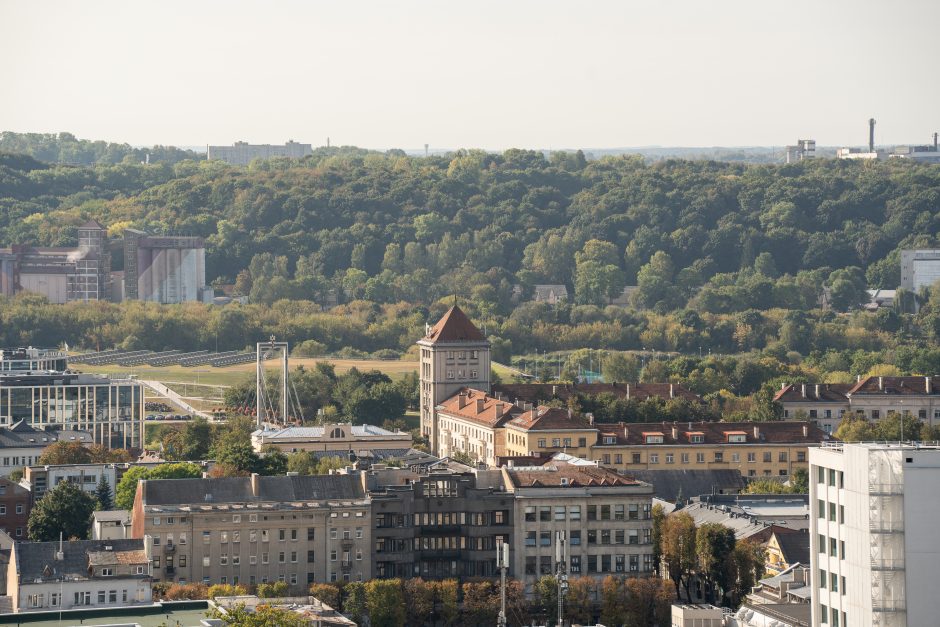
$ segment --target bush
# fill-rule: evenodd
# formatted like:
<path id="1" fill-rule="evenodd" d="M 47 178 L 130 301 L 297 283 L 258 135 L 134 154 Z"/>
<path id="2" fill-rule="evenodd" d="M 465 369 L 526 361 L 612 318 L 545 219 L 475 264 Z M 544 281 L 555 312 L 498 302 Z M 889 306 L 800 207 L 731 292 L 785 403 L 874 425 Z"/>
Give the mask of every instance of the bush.
<path id="1" fill-rule="evenodd" d="M 246 588 L 240 585 L 222 584 L 217 584 L 209 587 L 207 591 L 208 598 L 213 599 L 220 597 L 245 595 L 248 593 Z"/>
<path id="2" fill-rule="evenodd" d="M 164 595 L 164 599 L 172 601 L 177 600 L 204 600 L 208 598 L 208 590 L 207 586 L 203 584 L 194 583 L 192 584 L 178 584 L 170 585 Z"/>
<path id="3" fill-rule="evenodd" d="M 381 349 L 372 353 L 371 356 L 372 359 L 383 360 L 396 360 L 400 358 L 400 352 L 390 349 Z"/>
<path id="4" fill-rule="evenodd" d="M 361 350 L 350 347 L 344 347 L 336 353 L 337 357 L 345 359 L 369 359 L 369 353 Z"/>
<path id="5" fill-rule="evenodd" d="M 288 592 L 288 583 L 279 581 L 277 582 L 259 584 L 257 590 L 257 596 L 261 598 L 279 598 L 287 596 Z"/>
<path id="6" fill-rule="evenodd" d="M 340 592 L 339 588 L 335 585 L 327 583 L 313 583 L 309 588 L 309 594 L 324 603 L 339 611 Z"/>
<path id="7" fill-rule="evenodd" d="M 327 345 L 312 339 L 310 340 L 306 340 L 296 345 L 291 352 L 292 356 L 301 357 L 319 357 L 325 355 L 327 351 Z"/>

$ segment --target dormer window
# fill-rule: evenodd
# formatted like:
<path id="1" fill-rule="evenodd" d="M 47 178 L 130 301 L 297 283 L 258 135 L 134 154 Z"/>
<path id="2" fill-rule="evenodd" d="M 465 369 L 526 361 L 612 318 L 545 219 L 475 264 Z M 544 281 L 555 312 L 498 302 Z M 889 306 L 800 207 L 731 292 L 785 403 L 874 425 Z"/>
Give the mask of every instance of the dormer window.
<path id="1" fill-rule="evenodd" d="M 100 575 L 106 577 L 113 576 L 113 569 L 111 568 L 102 568 L 100 572 Z"/>
<path id="2" fill-rule="evenodd" d="M 603 444 L 616 444 L 616 436 L 612 435 L 604 435 L 603 438 Z"/>
<path id="3" fill-rule="evenodd" d="M 704 433 L 700 432 L 689 432 L 688 436 L 689 438 L 689 442 L 693 444 L 699 444 L 704 443 L 705 440 Z"/>
<path id="4" fill-rule="evenodd" d="M 746 433 L 742 431 L 733 431 L 731 432 L 726 432 L 727 442 L 730 443 L 746 443 Z"/>
<path id="5" fill-rule="evenodd" d="M 663 434 L 658 432 L 647 432 L 643 433 L 645 444 L 662 444 L 664 440 Z"/>

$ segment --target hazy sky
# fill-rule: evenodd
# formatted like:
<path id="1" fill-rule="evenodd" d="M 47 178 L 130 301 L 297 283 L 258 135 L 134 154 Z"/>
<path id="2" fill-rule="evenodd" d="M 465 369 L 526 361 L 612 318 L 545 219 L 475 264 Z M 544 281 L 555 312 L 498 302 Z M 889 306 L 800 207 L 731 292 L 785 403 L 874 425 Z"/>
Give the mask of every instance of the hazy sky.
<path id="1" fill-rule="evenodd" d="M 0 130 L 74 133 L 80 137 L 143 144 L 229 144 L 239 139 L 257 143 L 280 143 L 290 138 L 320 146 L 326 141 L 375 148 L 402 147 L 562 148 L 658 145 L 780 145 L 814 137 L 820 145 L 865 144 L 868 117 L 877 118 L 877 143 L 927 142 L 940 127 L 940 83 L 938 79 L 940 0 L 751 0 L 547 1 L 487 0 L 377 1 L 96 1 L 0 0 Z"/>

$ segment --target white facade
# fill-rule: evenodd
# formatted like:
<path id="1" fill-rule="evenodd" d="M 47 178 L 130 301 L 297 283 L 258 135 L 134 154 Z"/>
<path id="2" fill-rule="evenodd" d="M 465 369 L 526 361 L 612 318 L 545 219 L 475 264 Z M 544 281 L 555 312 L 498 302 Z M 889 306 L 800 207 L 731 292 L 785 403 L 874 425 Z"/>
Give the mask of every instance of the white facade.
<path id="1" fill-rule="evenodd" d="M 237 142 L 232 146 L 207 146 L 207 160 L 220 160 L 235 165 L 247 166 L 255 159 L 269 159 L 277 157 L 282 157 L 299 159 L 312 154 L 312 145 L 298 143 L 291 140 L 283 145 L 273 145 L 267 144 L 255 145 L 244 142 Z"/>
<path id="2" fill-rule="evenodd" d="M 901 287 L 910 291 L 918 292 L 922 287 L 930 287 L 940 279 L 940 249 L 921 249 L 919 250 L 901 250 Z"/>
<path id="3" fill-rule="evenodd" d="M 940 546 L 936 539 L 936 522 L 940 517 L 940 447 L 905 444 L 834 444 L 810 450 L 811 546 L 813 605 L 812 626 L 842 627 L 846 625 L 902 627 L 937 624 L 937 601 L 934 586 L 940 578 Z"/>

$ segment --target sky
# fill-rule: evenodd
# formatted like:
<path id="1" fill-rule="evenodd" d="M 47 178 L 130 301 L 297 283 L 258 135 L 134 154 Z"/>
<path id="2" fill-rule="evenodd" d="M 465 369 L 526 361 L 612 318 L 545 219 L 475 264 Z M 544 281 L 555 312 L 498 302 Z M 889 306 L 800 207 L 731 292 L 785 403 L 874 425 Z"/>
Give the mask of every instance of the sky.
<path id="1" fill-rule="evenodd" d="M 939 0 L 655 0 L 643 1 L 463 0 L 386 0 L 380 1 L 256 0 L 0 0 L 0 131 L 73 133 L 79 137 L 146 145 L 180 145 L 304 142 L 384 149 L 523 148 L 556 149 L 661 146 L 779 146 L 809 137 L 826 146 L 867 144 L 869 117 L 877 118 L 876 144 L 927 143 L 940 126 L 940 83 L 937 79 Z"/>

